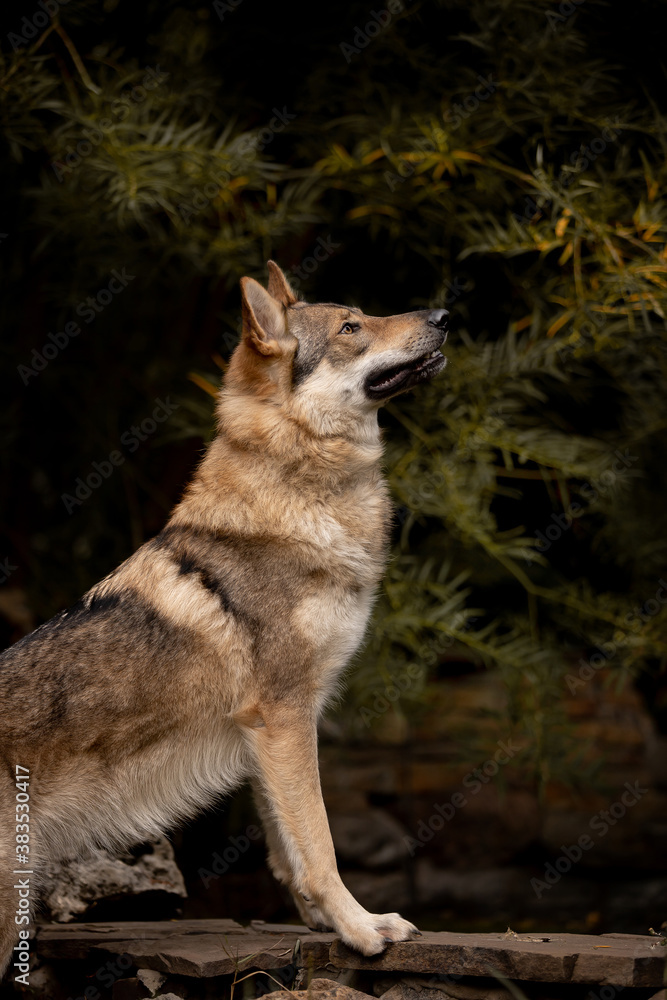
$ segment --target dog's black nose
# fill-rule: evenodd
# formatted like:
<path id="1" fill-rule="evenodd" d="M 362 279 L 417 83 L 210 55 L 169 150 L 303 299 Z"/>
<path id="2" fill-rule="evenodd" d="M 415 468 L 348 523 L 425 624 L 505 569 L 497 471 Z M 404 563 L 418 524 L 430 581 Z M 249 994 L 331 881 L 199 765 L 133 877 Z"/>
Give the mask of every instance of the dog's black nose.
<path id="1" fill-rule="evenodd" d="M 448 329 L 448 322 L 449 312 L 445 309 L 436 309 L 431 312 L 428 321 L 428 325 L 436 328 L 446 334 Z"/>

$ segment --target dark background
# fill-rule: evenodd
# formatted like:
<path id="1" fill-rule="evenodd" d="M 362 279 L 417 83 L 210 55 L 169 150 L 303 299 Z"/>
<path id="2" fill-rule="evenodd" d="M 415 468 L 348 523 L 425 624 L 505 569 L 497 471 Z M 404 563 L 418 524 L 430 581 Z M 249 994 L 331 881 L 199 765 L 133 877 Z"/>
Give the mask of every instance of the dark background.
<path id="1" fill-rule="evenodd" d="M 0 628 L 6 645 L 71 602 L 163 525 L 212 430 L 210 393 L 238 336 L 239 276 L 263 277 L 268 256 L 288 269 L 301 267 L 321 238 L 337 247 L 299 287 L 306 298 L 356 303 L 375 315 L 444 303 L 454 277 L 464 289 L 451 304 L 450 380 L 391 408 L 382 418 L 391 445 L 388 463 L 398 507 L 392 577 L 349 699 L 326 734 L 346 767 L 348 747 L 370 742 L 382 761 L 383 741 L 441 748 L 439 732 L 424 721 L 430 699 L 455 700 L 461 684 L 498 677 L 503 692 L 482 716 L 496 720 L 488 733 L 465 713 L 448 749 L 466 770 L 509 732 L 520 732 L 530 748 L 518 782 L 539 804 L 534 833 L 510 861 L 537 871 L 559 846 L 544 836 L 545 800 L 562 807 L 561 789 L 579 788 L 584 816 L 596 811 L 590 788 L 610 802 L 618 743 L 643 726 L 652 739 L 621 762 L 629 777 L 644 775 L 651 749 L 667 727 L 661 610 L 612 663 L 636 700 L 612 711 L 618 730 L 606 743 L 594 727 L 589 745 L 582 736 L 581 717 L 561 698 L 566 671 L 615 633 L 629 610 L 652 598 L 663 570 L 667 525 L 664 503 L 665 363 L 662 272 L 646 279 L 640 252 L 615 258 L 594 227 L 630 228 L 655 266 L 664 247 L 665 75 L 660 2 L 560 4 L 518 2 L 411 2 L 348 60 L 341 48 L 373 19 L 369 6 L 258 5 L 246 0 L 220 17 L 211 3 L 70 2 L 58 11 L 63 32 L 13 50 L 10 38 L 40 8 L 27 2 L 3 11 L 2 130 L 4 136 L 0 198 L 3 394 L 0 556 L 6 567 L 0 591 Z M 544 564 L 522 563 L 537 596 L 468 530 L 466 518 L 485 523 L 495 544 L 517 527 L 529 539 L 605 468 L 604 456 L 628 447 L 639 455 L 626 489 L 614 491 L 554 543 Z M 399 720 L 388 738 L 359 723 L 359 712 L 436 637 L 440 611 L 455 591 L 454 610 L 472 629 L 438 650 L 418 689 L 383 718 Z M 192 890 L 191 913 L 205 916 L 213 896 L 200 893 L 196 869 L 226 836 L 252 822 L 252 806 L 244 797 L 177 835 L 178 854 Z M 263 868 L 261 844 L 244 857 L 224 887 L 216 883 L 214 912 L 281 919 L 290 912 Z M 52 167 L 118 99 L 158 65 L 169 75 L 166 85 L 130 107 L 135 134 L 119 128 L 59 182 Z M 296 117 L 232 175 L 250 179 L 234 189 L 225 182 L 188 223 L 180 210 L 229 166 L 215 161 L 215 145 L 264 128 L 277 107 Z M 17 369 L 75 316 L 77 305 L 107 286 L 113 269 L 136 276 L 41 372 L 24 384 Z M 653 832 L 640 844 L 635 831 L 592 875 L 650 878 L 662 863 Z M 552 196 L 539 188 L 538 163 L 557 179 L 608 120 L 620 120 L 623 134 Z M 366 801 L 387 810 L 409 830 L 438 789 L 416 789 Z M 443 172 L 410 158 L 435 128 L 448 136 L 444 148 L 478 156 Z M 124 463 L 69 514 L 61 498 L 120 446 Z M 583 273 L 563 258 L 557 220 L 579 197 Z M 492 73 L 500 89 L 457 129 L 449 129 L 451 108 Z M 567 338 L 591 304 L 616 310 L 576 354 Z M 178 409 L 131 452 L 122 437 L 150 416 L 159 399 L 176 402 Z M 462 475 L 463 511 L 449 479 L 435 503 L 422 490 L 445 456 Z M 472 576 L 445 595 L 429 576 L 432 562 Z M 653 773 L 654 810 L 642 826 L 657 831 L 665 814 L 662 787 Z M 525 442 L 520 446 L 489 438 L 488 413 Z M 164 114 L 182 138 L 157 140 L 148 127 Z M 605 685 L 587 700 L 589 713 L 610 711 Z M 101 92 L 91 97 L 71 49 Z M 527 338 L 521 364 L 511 360 L 521 330 Z M 553 332 L 552 325 L 568 307 L 575 315 Z M 507 645 L 519 635 L 532 646 Z M 475 440 L 472 459 L 460 449 Z"/>

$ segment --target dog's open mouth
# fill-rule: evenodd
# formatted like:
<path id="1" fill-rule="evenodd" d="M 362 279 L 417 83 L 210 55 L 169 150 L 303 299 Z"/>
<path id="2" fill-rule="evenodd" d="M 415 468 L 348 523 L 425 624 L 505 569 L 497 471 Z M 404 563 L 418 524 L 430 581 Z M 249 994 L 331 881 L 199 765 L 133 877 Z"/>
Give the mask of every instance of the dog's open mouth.
<path id="1" fill-rule="evenodd" d="M 440 372 L 446 363 L 446 358 L 437 349 L 412 362 L 386 369 L 370 376 L 366 382 L 366 392 L 372 398 L 378 399 L 404 391 L 418 383 L 430 379 Z"/>

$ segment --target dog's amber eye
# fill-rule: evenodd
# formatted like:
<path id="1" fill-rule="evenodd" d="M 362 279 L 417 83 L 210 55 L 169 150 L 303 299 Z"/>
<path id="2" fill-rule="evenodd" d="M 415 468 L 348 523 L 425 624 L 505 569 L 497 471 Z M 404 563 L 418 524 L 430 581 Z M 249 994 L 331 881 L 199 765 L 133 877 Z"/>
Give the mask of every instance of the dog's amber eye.
<path id="1" fill-rule="evenodd" d="M 351 334 L 355 332 L 358 328 L 358 324 L 352 324 L 348 322 L 343 325 L 343 326 L 339 332 L 341 334 Z"/>

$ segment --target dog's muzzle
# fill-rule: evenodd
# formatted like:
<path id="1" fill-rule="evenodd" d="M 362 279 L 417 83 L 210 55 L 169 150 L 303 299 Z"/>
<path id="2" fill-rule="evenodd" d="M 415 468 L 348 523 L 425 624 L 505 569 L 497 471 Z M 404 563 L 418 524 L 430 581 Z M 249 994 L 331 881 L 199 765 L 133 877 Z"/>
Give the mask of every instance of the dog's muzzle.
<path id="1" fill-rule="evenodd" d="M 429 348 L 422 354 L 411 360 L 376 371 L 367 378 L 365 385 L 366 394 L 369 398 L 380 401 L 407 390 L 420 382 L 429 380 L 445 368 L 446 360 L 439 350 L 446 340 L 450 312 L 444 309 L 436 309 L 429 313 L 425 323 L 430 329 L 428 335 L 423 340 L 430 341 Z"/>

